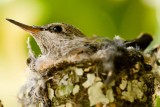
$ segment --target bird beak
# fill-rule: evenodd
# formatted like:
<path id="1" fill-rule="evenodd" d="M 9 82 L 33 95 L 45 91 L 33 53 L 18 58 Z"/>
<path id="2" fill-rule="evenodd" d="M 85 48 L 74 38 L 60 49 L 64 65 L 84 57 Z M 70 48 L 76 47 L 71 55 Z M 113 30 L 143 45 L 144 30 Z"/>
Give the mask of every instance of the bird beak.
<path id="1" fill-rule="evenodd" d="M 8 21 L 18 26 L 28 32 L 34 34 L 39 32 L 43 30 L 41 27 L 35 26 L 29 26 L 24 24 L 11 19 L 5 19 Z"/>

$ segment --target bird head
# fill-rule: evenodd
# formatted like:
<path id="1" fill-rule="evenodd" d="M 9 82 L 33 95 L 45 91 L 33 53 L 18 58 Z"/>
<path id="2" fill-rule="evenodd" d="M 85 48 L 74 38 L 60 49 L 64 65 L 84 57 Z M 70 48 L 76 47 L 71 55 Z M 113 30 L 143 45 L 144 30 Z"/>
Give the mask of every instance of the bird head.
<path id="1" fill-rule="evenodd" d="M 63 50 L 63 47 L 70 45 L 72 48 L 72 45 L 76 45 L 77 43 L 77 42 L 73 40 L 77 40 L 86 36 L 79 30 L 73 26 L 68 24 L 62 23 L 53 23 L 42 26 L 30 26 L 16 21 L 11 19 L 5 19 L 12 23 L 18 26 L 26 31 L 31 34 L 39 46 L 41 50 L 42 54 L 47 54 L 52 52 L 53 51 L 58 51 Z"/>

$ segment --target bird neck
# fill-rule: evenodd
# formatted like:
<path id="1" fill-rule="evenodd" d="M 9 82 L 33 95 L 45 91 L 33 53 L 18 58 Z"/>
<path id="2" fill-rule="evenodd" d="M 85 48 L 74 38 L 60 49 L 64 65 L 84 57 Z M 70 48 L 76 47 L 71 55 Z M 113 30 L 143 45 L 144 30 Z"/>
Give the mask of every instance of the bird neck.
<path id="1" fill-rule="evenodd" d="M 48 56 L 53 58 L 56 59 L 57 59 L 66 55 L 72 50 L 80 47 L 84 46 L 85 42 L 84 43 L 85 39 L 83 38 L 78 38 L 71 40 L 63 39 L 65 40 L 60 40 L 52 41 L 52 44 L 48 45 L 49 44 L 43 45 L 45 44 L 41 44 L 40 48 L 42 52 L 43 55 L 48 55 Z"/>

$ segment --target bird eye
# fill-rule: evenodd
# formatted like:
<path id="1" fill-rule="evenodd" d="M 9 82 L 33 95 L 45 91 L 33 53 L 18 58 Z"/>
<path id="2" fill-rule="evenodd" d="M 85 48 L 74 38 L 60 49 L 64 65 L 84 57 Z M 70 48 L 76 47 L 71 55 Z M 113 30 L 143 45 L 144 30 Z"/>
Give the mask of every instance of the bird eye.
<path id="1" fill-rule="evenodd" d="M 49 31 L 59 33 L 62 31 L 62 27 L 60 26 L 51 26 L 49 29 Z"/>

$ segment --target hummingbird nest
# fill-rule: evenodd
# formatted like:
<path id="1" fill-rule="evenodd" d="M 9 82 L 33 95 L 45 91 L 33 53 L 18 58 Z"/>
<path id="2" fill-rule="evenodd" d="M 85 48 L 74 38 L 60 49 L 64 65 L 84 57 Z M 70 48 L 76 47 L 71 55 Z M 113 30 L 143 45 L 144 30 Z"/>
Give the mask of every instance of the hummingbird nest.
<path id="1" fill-rule="evenodd" d="M 155 94 L 158 89 L 154 87 L 157 86 L 158 82 L 155 78 L 158 77 L 158 66 L 157 62 L 158 52 L 158 48 L 147 53 L 140 50 L 136 46 L 136 48 L 131 46 L 127 47 L 124 46 L 124 40 L 116 36 L 113 40 L 113 44 L 100 50 L 97 50 L 93 55 L 85 57 L 80 55 L 68 55 L 57 60 L 53 61 L 48 60 L 45 56 L 39 56 L 33 60 L 39 60 L 39 62 L 32 61 L 32 57 L 28 59 L 28 66 L 27 71 L 29 74 L 26 83 L 22 88 L 19 94 L 19 101 L 22 103 L 23 107 L 28 107 L 32 106 L 39 107 L 155 107 Z M 29 45 L 30 56 L 33 56 L 32 50 Z M 37 65 L 39 69 L 34 66 Z M 44 61 L 46 63 L 40 63 Z M 41 57 L 41 60 L 38 58 Z"/>

